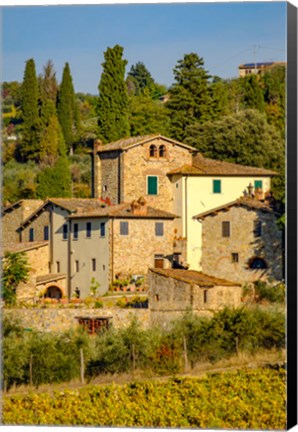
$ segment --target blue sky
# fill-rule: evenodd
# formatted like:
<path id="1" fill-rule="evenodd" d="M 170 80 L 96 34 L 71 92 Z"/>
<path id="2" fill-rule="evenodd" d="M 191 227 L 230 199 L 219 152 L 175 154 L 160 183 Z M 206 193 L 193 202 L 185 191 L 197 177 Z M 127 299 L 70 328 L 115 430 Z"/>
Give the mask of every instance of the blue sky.
<path id="1" fill-rule="evenodd" d="M 173 83 L 173 69 L 178 61 L 187 53 L 195 52 L 204 59 L 205 67 L 210 74 L 228 78 L 237 77 L 239 63 L 254 62 L 254 45 L 256 48 L 256 61 L 286 61 L 286 2 L 258 2 L 254 3 L 191 3 L 70 6 L 26 6 L 2 7 L 2 81 L 22 81 L 26 59 L 34 58 L 38 75 L 49 58 L 53 61 L 59 83 L 65 62 L 69 62 L 76 92 L 88 92 L 96 95 L 102 69 L 103 53 L 107 48 L 119 44 L 124 47 L 124 58 L 128 61 L 127 72 L 133 64 L 139 61 L 143 62 L 156 81 L 169 86 Z"/>

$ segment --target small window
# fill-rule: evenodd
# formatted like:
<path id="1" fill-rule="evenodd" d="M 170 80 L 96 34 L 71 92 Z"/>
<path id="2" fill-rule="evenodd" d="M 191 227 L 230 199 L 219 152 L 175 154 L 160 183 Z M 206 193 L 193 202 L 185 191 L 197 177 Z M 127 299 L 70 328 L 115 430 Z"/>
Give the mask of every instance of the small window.
<path id="1" fill-rule="evenodd" d="M 104 185 L 103 188 L 103 192 L 106 192 L 108 189 L 107 185 Z"/>
<path id="2" fill-rule="evenodd" d="M 158 177 L 156 176 L 148 176 L 147 179 L 147 194 L 150 195 L 157 195 L 158 193 Z"/>
<path id="3" fill-rule="evenodd" d="M 80 291 L 78 287 L 76 287 L 75 292 L 75 296 L 76 298 L 80 298 Z"/>
<path id="4" fill-rule="evenodd" d="M 221 193 L 221 180 L 213 180 L 213 193 Z"/>
<path id="5" fill-rule="evenodd" d="M 238 263 L 239 261 L 239 254 L 237 253 L 232 253 L 232 262 L 234 263 Z"/>
<path id="6" fill-rule="evenodd" d="M 100 237 L 105 237 L 105 222 L 101 222 L 100 225 Z"/>
<path id="7" fill-rule="evenodd" d="M 206 290 L 203 291 L 203 296 L 204 304 L 206 304 L 208 300 L 208 291 Z"/>
<path id="8" fill-rule="evenodd" d="M 228 221 L 223 221 L 222 224 L 222 237 L 230 237 L 230 222 Z"/>
<path id="9" fill-rule="evenodd" d="M 149 156 L 152 157 L 157 157 L 157 147 L 155 145 L 151 145 L 149 149 Z"/>
<path id="10" fill-rule="evenodd" d="M 258 220 L 257 220 L 255 221 L 254 222 L 254 237 L 261 237 L 262 235 L 262 222 Z"/>
<path id="11" fill-rule="evenodd" d="M 96 271 L 96 260 L 94 257 L 92 260 L 92 271 Z"/>
<path id="12" fill-rule="evenodd" d="M 159 295 L 157 294 L 155 294 L 155 301 L 157 301 L 158 303 L 159 299 Z"/>
<path id="13" fill-rule="evenodd" d="M 34 228 L 30 228 L 29 231 L 29 241 L 32 242 L 34 241 Z"/>
<path id="14" fill-rule="evenodd" d="M 180 183 L 176 182 L 176 188 L 179 188 L 179 184 Z"/>
<path id="15" fill-rule="evenodd" d="M 87 222 L 86 225 L 86 236 L 87 238 L 91 238 L 91 232 L 92 226 L 91 222 Z"/>
<path id="16" fill-rule="evenodd" d="M 75 262 L 75 271 L 78 272 L 79 272 L 79 262 L 77 259 Z"/>
<path id="17" fill-rule="evenodd" d="M 258 189 L 263 189 L 263 184 L 262 180 L 255 180 L 254 182 L 254 186 L 255 190 Z"/>
<path id="18" fill-rule="evenodd" d="M 48 241 L 49 239 L 49 226 L 47 225 L 48 226 L 44 226 L 44 241 Z"/>
<path id="19" fill-rule="evenodd" d="M 159 157 L 165 157 L 166 155 L 166 149 L 165 145 L 161 145 L 159 148 Z"/>
<path id="20" fill-rule="evenodd" d="M 75 223 L 73 227 L 73 237 L 74 239 L 78 239 L 78 235 L 79 229 L 78 223 Z"/>
<path id="21" fill-rule="evenodd" d="M 66 240 L 68 237 L 68 226 L 69 225 L 65 224 L 63 226 L 63 240 Z"/>
<path id="22" fill-rule="evenodd" d="M 105 271 L 105 267 L 106 269 L 105 265 L 101 266 L 103 267 L 103 271 Z"/>
<path id="23" fill-rule="evenodd" d="M 128 222 L 120 222 L 120 235 L 128 235 L 129 231 L 129 227 Z"/>
<path id="24" fill-rule="evenodd" d="M 57 260 L 56 265 L 57 273 L 60 273 L 60 262 L 58 261 Z"/>
<path id="25" fill-rule="evenodd" d="M 158 236 L 163 236 L 164 234 L 164 224 L 161 222 L 156 222 L 155 225 L 155 235 Z"/>

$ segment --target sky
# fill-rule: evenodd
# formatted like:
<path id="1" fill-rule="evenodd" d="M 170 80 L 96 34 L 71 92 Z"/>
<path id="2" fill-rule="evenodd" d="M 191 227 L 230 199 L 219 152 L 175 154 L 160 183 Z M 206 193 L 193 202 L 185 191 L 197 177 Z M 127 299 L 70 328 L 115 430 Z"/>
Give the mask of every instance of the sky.
<path id="1" fill-rule="evenodd" d="M 241 63 L 269 61 L 286 61 L 286 3 L 282 2 L 199 3 L 120 4 L 37 6 L 1 6 L 2 18 L 2 81 L 22 81 L 26 61 L 31 58 L 35 60 L 37 74 L 42 73 L 43 67 L 49 59 L 53 61 L 59 83 L 65 63 L 69 63 L 76 92 L 97 94 L 106 48 L 120 44 L 124 49 L 124 58 L 128 61 L 126 72 L 137 62 L 143 62 L 156 82 L 169 86 L 174 83 L 173 69 L 177 63 L 186 54 L 194 52 L 204 59 L 204 68 L 211 74 L 226 78 L 238 77 L 238 67 Z"/>

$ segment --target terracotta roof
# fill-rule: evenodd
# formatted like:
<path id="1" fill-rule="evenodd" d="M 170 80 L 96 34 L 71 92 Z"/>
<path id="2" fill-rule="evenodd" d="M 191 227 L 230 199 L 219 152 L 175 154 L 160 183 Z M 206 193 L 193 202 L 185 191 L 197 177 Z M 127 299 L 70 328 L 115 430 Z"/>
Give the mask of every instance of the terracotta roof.
<path id="1" fill-rule="evenodd" d="M 30 250 L 48 245 L 50 243 L 47 241 L 42 241 L 38 242 L 16 242 L 6 243 L 3 245 L 3 249 L 4 253 L 7 252 L 25 252 Z"/>
<path id="2" fill-rule="evenodd" d="M 32 221 L 31 220 L 38 216 L 43 209 L 49 204 L 54 204 L 66 210 L 71 213 L 84 209 L 89 211 L 90 210 L 99 209 L 104 207 L 108 204 L 103 203 L 100 199 L 90 198 L 92 199 L 84 198 L 49 198 L 35 211 L 32 213 L 30 215 L 25 221 L 20 224 L 20 228 L 22 228 Z"/>
<path id="3" fill-rule="evenodd" d="M 233 282 L 211 276 L 198 271 L 192 270 L 171 269 L 167 269 L 151 268 L 150 271 L 160 275 L 189 283 L 198 285 L 202 287 L 226 286 L 241 286 L 241 283 Z"/>
<path id="4" fill-rule="evenodd" d="M 199 214 L 193 217 L 193 219 L 203 219 L 207 216 L 218 213 L 218 212 L 222 211 L 226 211 L 235 206 L 242 207 L 246 207 L 252 209 L 270 213 L 277 214 L 269 205 L 252 197 L 248 196 L 243 196 L 236 200 L 225 204 L 221 206 L 214 208 Z"/>
<path id="5" fill-rule="evenodd" d="M 216 160 L 205 158 L 202 154 L 198 154 L 193 156 L 193 160 L 192 165 L 184 165 L 174 170 L 168 172 L 168 175 L 176 174 L 201 176 L 210 175 L 227 176 L 225 175 L 238 176 L 248 176 L 259 176 L 263 175 L 270 176 L 277 175 L 278 173 L 274 171 L 261 168 L 246 166 L 238 164 Z"/>
<path id="6" fill-rule="evenodd" d="M 148 206 L 145 215 L 139 214 L 133 214 L 131 207 L 131 204 L 123 203 L 121 204 L 115 205 L 100 209 L 96 210 L 91 210 L 81 209 L 75 213 L 69 216 L 70 219 L 81 218 L 103 217 L 120 218 L 137 218 L 167 219 L 172 219 L 177 218 L 180 216 L 171 213 Z"/>
<path id="7" fill-rule="evenodd" d="M 36 282 L 38 283 L 42 283 L 51 282 L 59 280 L 66 278 L 66 274 L 62 273 L 50 274 L 49 272 L 49 274 L 38 276 L 36 278 Z"/>
<path id="8" fill-rule="evenodd" d="M 169 142 L 173 144 L 181 146 L 192 151 L 196 150 L 192 147 L 183 143 L 174 140 L 170 138 L 165 137 L 159 134 L 153 134 L 151 135 L 139 136 L 135 137 L 131 137 L 114 142 L 103 145 L 98 146 L 97 151 L 102 152 L 120 150 L 126 150 L 137 145 L 144 144 L 151 141 L 155 139 L 161 139 Z"/>

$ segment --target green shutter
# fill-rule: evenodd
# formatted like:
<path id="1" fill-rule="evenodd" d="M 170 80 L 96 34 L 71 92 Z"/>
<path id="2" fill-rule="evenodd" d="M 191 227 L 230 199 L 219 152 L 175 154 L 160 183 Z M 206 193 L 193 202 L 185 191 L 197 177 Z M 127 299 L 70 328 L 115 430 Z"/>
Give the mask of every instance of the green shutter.
<path id="1" fill-rule="evenodd" d="M 148 176 L 148 195 L 157 195 L 157 177 L 155 176 Z"/>
<path id="2" fill-rule="evenodd" d="M 255 191 L 258 187 L 259 188 L 263 189 L 263 185 L 262 180 L 256 180 L 254 181 L 254 185 Z"/>
<path id="3" fill-rule="evenodd" d="M 213 193 L 221 193 L 221 180 L 213 180 Z"/>

